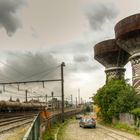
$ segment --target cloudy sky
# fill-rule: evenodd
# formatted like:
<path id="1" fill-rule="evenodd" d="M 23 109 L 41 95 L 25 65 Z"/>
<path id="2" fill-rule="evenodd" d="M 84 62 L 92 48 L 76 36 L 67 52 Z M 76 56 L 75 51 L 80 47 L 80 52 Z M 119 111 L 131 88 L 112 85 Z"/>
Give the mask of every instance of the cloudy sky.
<path id="1" fill-rule="evenodd" d="M 138 0 L 107 0 L 105 1 L 97 0 L 41 0 L 37 1 L 33 0 L 0 0 L 0 43 L 1 41 L 0 50 L 0 82 L 34 80 L 59 78 L 60 72 L 59 66 L 63 60 L 66 64 L 65 71 L 65 93 L 68 98 L 71 93 L 75 99 L 79 88 L 81 96 L 85 99 L 88 99 L 94 93 L 96 93 L 97 89 L 105 84 L 105 78 L 104 67 L 96 61 L 94 59 L 94 55 L 93 48 L 95 44 L 106 39 L 114 38 L 114 25 L 120 20 L 132 14 L 140 13 L 140 7 L 139 9 L 140 1 Z M 48 95 L 51 91 L 60 92 L 59 84 L 53 84 L 51 85 L 47 84 Z M 129 78 L 131 83 L 131 66 L 129 62 L 127 65 L 126 78 Z M 37 92 L 43 92 L 42 90 Z M 1 96 L 5 96 L 3 93 Z"/>

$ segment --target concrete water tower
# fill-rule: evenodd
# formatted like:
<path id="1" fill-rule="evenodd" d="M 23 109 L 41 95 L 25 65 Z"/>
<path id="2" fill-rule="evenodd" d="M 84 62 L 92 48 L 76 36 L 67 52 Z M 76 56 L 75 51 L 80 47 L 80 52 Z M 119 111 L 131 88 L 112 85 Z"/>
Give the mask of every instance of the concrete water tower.
<path id="1" fill-rule="evenodd" d="M 111 40 L 107 40 L 99 43 L 95 45 L 94 50 L 94 58 L 99 62 L 105 67 L 106 78 L 106 82 L 107 82 L 113 79 L 120 79 L 124 78 L 125 69 L 124 67 L 127 62 L 128 62 L 129 54 L 125 51 L 120 48 L 116 43 L 116 40 L 114 39 L 109 39 Z"/>
<path id="2" fill-rule="evenodd" d="M 129 59 L 131 61 L 132 69 L 132 77 L 133 85 L 135 89 L 140 92 L 140 14 L 135 14 L 137 15 L 133 15 L 126 18 L 117 23 L 115 27 L 115 35 L 117 40 L 117 44 L 123 49 L 129 53 L 131 55 Z"/>

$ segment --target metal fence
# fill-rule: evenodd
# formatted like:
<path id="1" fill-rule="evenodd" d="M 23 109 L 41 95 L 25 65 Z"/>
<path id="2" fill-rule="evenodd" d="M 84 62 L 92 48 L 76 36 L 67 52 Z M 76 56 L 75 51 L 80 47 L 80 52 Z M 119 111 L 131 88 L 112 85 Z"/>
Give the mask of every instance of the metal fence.
<path id="1" fill-rule="evenodd" d="M 59 113 L 55 113 L 48 118 L 44 123 L 40 123 L 42 122 L 41 119 L 41 113 L 38 114 L 34 119 L 30 127 L 24 136 L 21 140 L 41 140 L 42 135 L 45 130 L 46 132 L 46 130 L 50 124 L 56 121 L 56 120 L 60 120 L 61 115 L 60 111 Z M 82 110 L 80 109 L 76 110 L 78 109 L 74 109 L 66 111 L 65 112 L 65 117 L 70 116 L 77 113 L 81 112 Z M 45 127 L 44 131 L 42 130 L 44 126 L 44 129 Z"/>
<path id="2" fill-rule="evenodd" d="M 34 119 L 30 127 L 23 138 L 21 139 L 24 140 L 40 140 L 40 114 L 38 114 Z"/>

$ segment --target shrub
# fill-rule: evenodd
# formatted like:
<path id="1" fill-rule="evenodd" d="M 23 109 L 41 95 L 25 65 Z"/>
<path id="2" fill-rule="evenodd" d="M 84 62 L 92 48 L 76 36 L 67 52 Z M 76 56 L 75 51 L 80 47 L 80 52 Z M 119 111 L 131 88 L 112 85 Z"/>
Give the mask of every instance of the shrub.
<path id="1" fill-rule="evenodd" d="M 120 113 L 127 113 L 131 111 L 132 109 L 136 108 L 139 101 L 139 97 L 138 97 L 136 92 L 134 88 L 128 84 L 123 80 L 113 80 L 109 82 L 97 91 L 97 93 L 93 98 L 94 104 L 97 104 L 99 106 L 101 114 L 102 119 L 106 122 L 111 123 L 113 117 L 118 118 Z"/>

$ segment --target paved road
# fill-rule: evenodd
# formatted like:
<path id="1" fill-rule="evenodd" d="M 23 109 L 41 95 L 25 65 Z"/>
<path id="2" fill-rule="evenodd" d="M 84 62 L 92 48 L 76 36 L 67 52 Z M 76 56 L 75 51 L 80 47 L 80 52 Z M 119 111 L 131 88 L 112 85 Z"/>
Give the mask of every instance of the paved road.
<path id="1" fill-rule="evenodd" d="M 96 129 L 84 128 L 80 128 L 77 120 L 72 120 L 68 125 L 66 128 L 66 130 L 62 139 L 63 140 L 140 140 L 140 137 L 137 137 L 133 135 L 123 132 L 115 130 L 113 130 L 111 129 L 98 124 L 97 123 L 97 127 Z"/>

